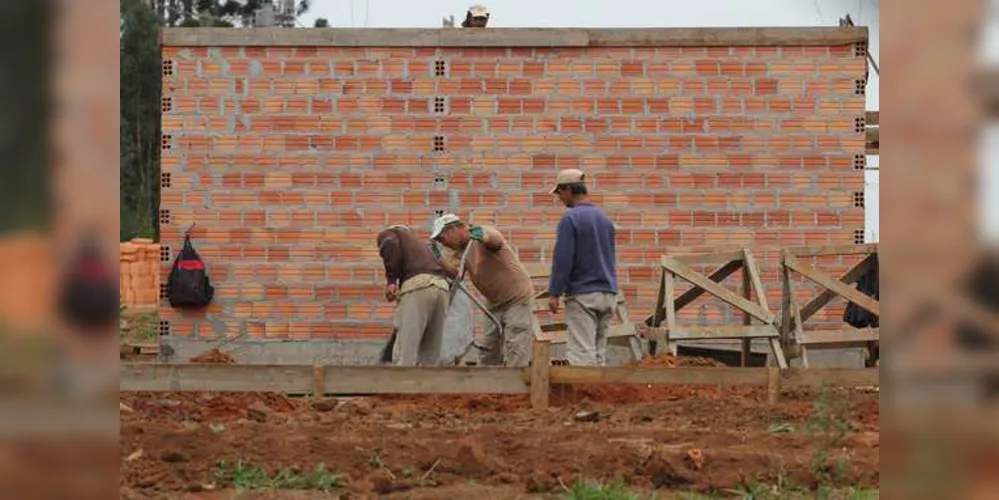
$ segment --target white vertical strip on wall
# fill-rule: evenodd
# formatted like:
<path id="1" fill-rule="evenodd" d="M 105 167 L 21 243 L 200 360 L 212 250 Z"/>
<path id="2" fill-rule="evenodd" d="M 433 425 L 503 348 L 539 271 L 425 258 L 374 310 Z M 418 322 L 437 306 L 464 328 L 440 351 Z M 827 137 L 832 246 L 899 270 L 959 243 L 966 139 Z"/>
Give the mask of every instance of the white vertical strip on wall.
<path id="1" fill-rule="evenodd" d="M 865 192 L 864 196 L 865 224 L 865 242 L 870 243 L 874 243 L 879 242 L 879 169 L 879 156 L 870 154 L 867 158 L 867 166 L 869 170 L 865 171 Z"/>

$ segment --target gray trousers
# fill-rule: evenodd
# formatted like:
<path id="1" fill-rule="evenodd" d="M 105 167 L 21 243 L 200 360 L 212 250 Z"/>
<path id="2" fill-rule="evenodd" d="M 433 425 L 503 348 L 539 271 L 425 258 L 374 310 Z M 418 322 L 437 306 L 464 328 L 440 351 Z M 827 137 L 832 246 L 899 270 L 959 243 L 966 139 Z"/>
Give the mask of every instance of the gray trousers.
<path id="1" fill-rule="evenodd" d="M 441 352 L 444 322 L 446 313 L 448 295 L 447 291 L 436 286 L 432 286 L 405 293 L 399 298 L 394 318 L 397 335 L 393 350 L 393 364 L 401 366 L 435 366 L 439 363 Z"/>
<path id="2" fill-rule="evenodd" d="M 490 324 L 481 341 L 476 344 L 480 351 L 480 357 L 482 365 L 503 365 L 517 367 L 525 367 L 530 365 L 533 341 L 540 330 L 540 324 L 533 311 L 533 298 L 501 309 L 490 311 L 496 318 L 502 326 L 501 330 Z"/>
<path id="3" fill-rule="evenodd" d="M 566 322 L 568 328 L 567 359 L 569 364 L 575 366 L 604 366 L 606 362 L 607 339 L 611 317 L 615 314 L 617 305 L 617 295 L 608 293 L 590 293 L 568 296 L 565 300 Z"/>

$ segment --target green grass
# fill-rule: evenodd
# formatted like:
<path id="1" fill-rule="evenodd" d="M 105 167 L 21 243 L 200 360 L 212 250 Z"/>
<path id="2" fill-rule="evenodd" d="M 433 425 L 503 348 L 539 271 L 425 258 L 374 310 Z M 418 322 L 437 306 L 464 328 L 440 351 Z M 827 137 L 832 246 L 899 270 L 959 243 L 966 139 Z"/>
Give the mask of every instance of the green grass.
<path id="1" fill-rule="evenodd" d="M 647 500 L 655 497 L 650 496 L 641 496 L 631 491 L 622 483 L 603 483 L 584 481 L 576 481 L 567 493 L 566 500 Z"/>
<path id="2" fill-rule="evenodd" d="M 342 486 L 342 477 L 329 471 L 323 463 L 319 463 L 311 470 L 303 472 L 289 467 L 282 467 L 271 477 L 262 466 L 240 459 L 233 463 L 225 461 L 220 462 L 213 474 L 213 479 L 216 486 L 221 487 L 232 487 L 238 490 L 276 489 L 291 490 L 314 490 L 328 492 Z"/>

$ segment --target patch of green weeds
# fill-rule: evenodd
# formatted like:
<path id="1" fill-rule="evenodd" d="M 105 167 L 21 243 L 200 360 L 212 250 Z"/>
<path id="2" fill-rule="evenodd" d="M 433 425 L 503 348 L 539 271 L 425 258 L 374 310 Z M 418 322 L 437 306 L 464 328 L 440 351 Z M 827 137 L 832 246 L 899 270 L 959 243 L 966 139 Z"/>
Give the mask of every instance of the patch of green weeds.
<path id="1" fill-rule="evenodd" d="M 272 478 L 264 468 L 251 462 L 240 459 L 233 463 L 225 461 L 220 462 L 213 474 L 213 480 L 216 486 L 223 487 L 232 487 L 238 490 L 274 489 L 295 490 L 313 490 L 326 492 L 342 486 L 342 477 L 328 470 L 324 463 L 319 463 L 312 469 L 304 472 L 291 467 L 281 467 Z"/>
<path id="2" fill-rule="evenodd" d="M 569 489 L 566 496 L 566 500 L 650 500 L 655 497 L 650 496 L 641 496 L 629 490 L 625 484 L 618 482 L 604 483 L 585 481 L 577 481 Z"/>
<path id="3" fill-rule="evenodd" d="M 834 457 L 835 452 L 840 449 L 851 428 L 852 408 L 849 401 L 837 395 L 824 386 L 813 404 L 813 416 L 805 425 L 804 431 L 815 443 L 817 447 L 810 460 L 810 467 L 819 485 L 831 488 L 842 482 L 849 472 L 850 464 L 847 456 Z"/>

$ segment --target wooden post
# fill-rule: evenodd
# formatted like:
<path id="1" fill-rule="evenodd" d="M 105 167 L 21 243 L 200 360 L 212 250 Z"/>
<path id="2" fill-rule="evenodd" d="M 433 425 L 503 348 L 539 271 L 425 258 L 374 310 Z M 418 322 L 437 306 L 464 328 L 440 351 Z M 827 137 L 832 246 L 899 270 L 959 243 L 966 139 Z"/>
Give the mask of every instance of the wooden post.
<path id="1" fill-rule="evenodd" d="M 775 366 L 768 367 L 768 370 L 767 400 L 769 405 L 774 405 L 779 401 L 780 387 L 780 369 Z"/>
<path id="2" fill-rule="evenodd" d="M 325 379 L 324 366 L 320 364 L 313 364 L 312 396 L 315 400 L 319 400 L 325 396 Z"/>
<path id="3" fill-rule="evenodd" d="M 664 342 L 667 354 L 677 356 L 677 347 L 676 342 L 670 340 L 670 334 L 676 330 L 676 305 L 674 299 L 674 277 L 672 271 L 664 268 L 662 287 L 665 299 L 664 303 L 667 328 Z"/>
<path id="4" fill-rule="evenodd" d="M 744 297 L 748 300 L 752 301 L 752 289 L 750 271 L 749 266 L 744 262 L 742 269 L 742 292 Z M 752 338 L 743 338 L 741 344 L 741 366 L 745 367 L 749 365 L 751 354 L 751 350 Z M 743 312 L 743 325 L 748 326 L 752 325 L 752 316 L 747 312 Z"/>
<path id="5" fill-rule="evenodd" d="M 531 365 L 530 390 L 530 395 L 531 405 L 534 410 L 544 410 L 548 408 L 549 402 L 550 380 L 551 361 L 550 342 L 539 340 L 535 340 L 533 344 L 533 352 Z"/>

